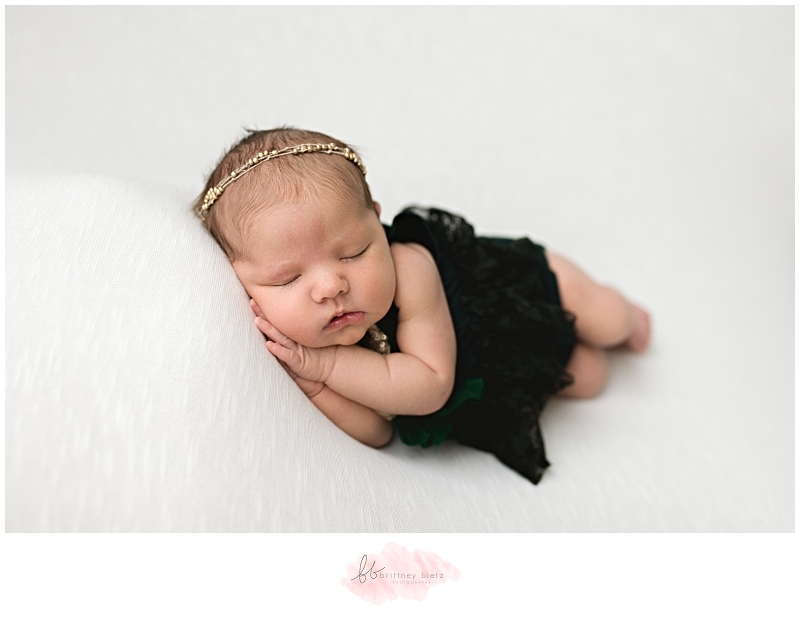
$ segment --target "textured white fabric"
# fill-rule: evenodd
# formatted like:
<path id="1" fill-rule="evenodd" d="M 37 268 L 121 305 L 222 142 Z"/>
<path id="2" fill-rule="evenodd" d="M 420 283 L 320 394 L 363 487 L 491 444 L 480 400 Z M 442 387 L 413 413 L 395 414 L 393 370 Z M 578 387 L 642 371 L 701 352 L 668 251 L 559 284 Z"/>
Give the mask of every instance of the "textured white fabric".
<path id="1" fill-rule="evenodd" d="M 794 8 L 775 7 L 12 7 L 6 10 L 6 166 L 11 171 L 6 187 L 6 530 L 359 531 L 784 531 L 794 530 Z M 379 452 L 357 444 L 308 403 L 264 349 L 242 290 L 222 254 L 186 210 L 205 173 L 243 126 L 272 127 L 284 122 L 321 130 L 357 145 L 387 220 L 410 200 L 463 212 L 484 233 L 527 235 L 574 259 L 598 280 L 613 283 L 654 311 L 655 345 L 645 357 L 613 354 L 610 387 L 593 402 L 552 401 L 541 419 L 551 467 L 535 487 L 490 456 L 452 443 L 429 451 L 394 443 Z"/>
<path id="2" fill-rule="evenodd" d="M 224 256 L 193 217 L 177 192 L 99 176 L 11 176 L 7 182 L 7 263 L 6 526 L 9 531 L 435 531 L 789 529 L 788 495 L 774 492 L 786 483 L 753 472 L 777 469 L 747 451 L 752 435 L 732 411 L 688 426 L 681 408 L 708 414 L 708 400 L 694 404 L 655 396 L 630 356 L 615 357 L 618 384 L 607 396 L 592 402 L 552 402 L 543 419 L 548 451 L 555 464 L 536 488 L 486 454 L 453 444 L 425 450 L 394 443 L 382 451 L 363 446 L 338 430 L 308 402 L 265 349 L 252 322 L 246 296 Z M 769 444 L 755 444 L 756 452 L 768 457 Z M 732 449 L 715 443 L 732 440 Z"/>

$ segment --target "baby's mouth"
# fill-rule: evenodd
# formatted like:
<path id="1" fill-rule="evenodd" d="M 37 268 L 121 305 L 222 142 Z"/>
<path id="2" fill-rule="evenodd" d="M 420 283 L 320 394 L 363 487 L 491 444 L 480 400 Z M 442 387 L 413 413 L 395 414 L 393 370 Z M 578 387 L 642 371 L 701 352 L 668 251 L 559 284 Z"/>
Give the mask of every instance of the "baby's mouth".
<path id="1" fill-rule="evenodd" d="M 361 323 L 365 317 L 365 312 L 345 312 L 334 316 L 326 326 L 324 330 L 334 330 L 349 325 L 355 325 Z"/>

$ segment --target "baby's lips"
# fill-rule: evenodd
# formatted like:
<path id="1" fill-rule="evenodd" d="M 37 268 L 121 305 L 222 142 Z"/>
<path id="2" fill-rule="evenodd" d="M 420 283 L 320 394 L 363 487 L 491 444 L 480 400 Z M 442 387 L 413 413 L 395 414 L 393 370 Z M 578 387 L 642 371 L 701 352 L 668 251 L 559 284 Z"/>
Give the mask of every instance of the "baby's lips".
<path id="1" fill-rule="evenodd" d="M 351 325 L 360 324 L 365 319 L 365 313 L 362 311 L 358 311 L 354 312 L 345 312 L 339 315 L 335 315 L 329 322 L 325 329 L 328 330 L 334 330 L 347 325 Z"/>

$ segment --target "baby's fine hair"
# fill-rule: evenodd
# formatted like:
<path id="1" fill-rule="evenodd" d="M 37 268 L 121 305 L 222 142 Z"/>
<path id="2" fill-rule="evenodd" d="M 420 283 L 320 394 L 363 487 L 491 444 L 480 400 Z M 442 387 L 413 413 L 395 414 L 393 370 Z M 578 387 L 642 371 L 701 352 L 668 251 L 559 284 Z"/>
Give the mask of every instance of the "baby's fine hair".
<path id="1" fill-rule="evenodd" d="M 356 200 L 371 209 L 373 204 L 369 188 L 357 165 L 343 157 L 327 155 L 321 152 L 282 157 L 267 161 L 229 185 L 205 215 L 204 225 L 232 262 L 247 259 L 246 248 L 248 231 L 255 214 L 272 205 L 318 195 L 322 191 L 330 192 L 338 197 Z M 322 133 L 287 127 L 281 127 L 270 130 L 246 130 L 246 135 L 224 154 L 209 176 L 204 189 L 192 206 L 198 217 L 207 191 L 218 184 L 232 172 L 260 152 L 276 150 L 307 143 L 332 144 L 355 151 L 353 147 Z"/>

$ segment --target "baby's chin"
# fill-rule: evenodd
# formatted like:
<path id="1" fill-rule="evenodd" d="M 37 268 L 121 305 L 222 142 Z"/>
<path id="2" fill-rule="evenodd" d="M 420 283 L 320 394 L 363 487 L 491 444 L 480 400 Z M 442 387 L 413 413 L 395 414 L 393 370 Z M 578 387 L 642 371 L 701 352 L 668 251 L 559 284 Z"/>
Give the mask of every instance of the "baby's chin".
<path id="1" fill-rule="evenodd" d="M 338 338 L 337 345 L 355 345 L 363 338 L 366 333 L 367 329 L 360 325 L 358 326 L 351 326 L 347 327 L 340 332 Z"/>
<path id="2" fill-rule="evenodd" d="M 348 346 L 357 344 L 364 336 L 367 330 L 362 324 L 358 326 L 349 326 L 335 333 L 335 336 L 329 338 L 325 341 L 316 340 L 307 343 L 297 340 L 300 344 L 310 348 L 318 348 L 329 347 L 335 345 L 344 345 Z"/>

